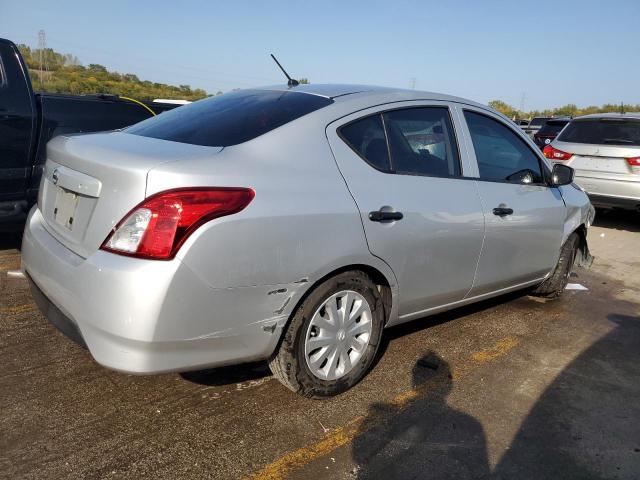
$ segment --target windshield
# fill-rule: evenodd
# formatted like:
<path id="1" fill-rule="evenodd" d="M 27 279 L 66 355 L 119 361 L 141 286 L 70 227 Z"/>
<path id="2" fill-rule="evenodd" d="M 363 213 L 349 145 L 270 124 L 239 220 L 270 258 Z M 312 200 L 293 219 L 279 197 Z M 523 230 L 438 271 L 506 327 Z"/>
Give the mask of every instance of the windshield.
<path id="1" fill-rule="evenodd" d="M 546 122 L 547 118 L 543 117 L 534 117 L 529 124 L 529 126 L 541 126 Z"/>
<path id="2" fill-rule="evenodd" d="M 540 129 L 539 134 L 542 135 L 552 135 L 556 134 L 561 131 L 564 126 L 570 121 L 568 120 L 548 120 L 544 126 Z"/>
<path id="3" fill-rule="evenodd" d="M 558 138 L 559 141 L 575 143 L 610 145 L 619 145 L 640 146 L 640 120 L 636 119 L 618 119 L 598 118 L 600 119 L 576 120 L 572 121 L 561 134 Z"/>
<path id="4" fill-rule="evenodd" d="M 246 142 L 309 113 L 333 103 L 331 99 L 305 93 L 286 91 L 256 90 L 243 90 L 204 99 L 197 102 L 174 109 L 134 125 L 124 131 L 131 134 L 196 145 L 226 147 Z"/>

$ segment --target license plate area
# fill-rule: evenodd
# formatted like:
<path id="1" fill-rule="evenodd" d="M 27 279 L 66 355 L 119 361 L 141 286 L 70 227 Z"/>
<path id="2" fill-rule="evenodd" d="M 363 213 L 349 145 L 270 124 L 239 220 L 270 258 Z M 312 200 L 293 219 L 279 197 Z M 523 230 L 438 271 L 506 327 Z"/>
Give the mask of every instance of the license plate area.
<path id="1" fill-rule="evenodd" d="M 606 172 L 619 173 L 628 173 L 628 171 L 625 160 L 623 158 L 609 157 L 596 157 L 584 156 L 579 158 L 579 161 L 574 162 L 573 166 L 577 169 Z"/>
<path id="2" fill-rule="evenodd" d="M 79 200 L 79 196 L 77 193 L 70 191 L 58 186 L 56 189 L 56 195 L 53 212 L 53 216 L 56 223 L 71 231 L 73 230 L 73 224 L 76 213 Z"/>

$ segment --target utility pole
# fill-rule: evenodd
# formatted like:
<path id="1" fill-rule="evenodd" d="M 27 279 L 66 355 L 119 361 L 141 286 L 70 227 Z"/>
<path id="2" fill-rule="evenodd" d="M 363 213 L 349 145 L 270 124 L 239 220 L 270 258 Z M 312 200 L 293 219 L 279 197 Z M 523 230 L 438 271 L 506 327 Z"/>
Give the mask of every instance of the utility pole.
<path id="1" fill-rule="evenodd" d="M 44 75 L 43 72 L 47 70 L 46 55 L 45 56 L 46 42 L 46 32 L 42 29 L 38 31 L 38 38 L 39 60 L 39 68 L 40 72 L 39 75 L 41 88 L 43 85 L 43 79 Z"/>
<path id="2" fill-rule="evenodd" d="M 411 89 L 415 91 L 416 79 L 415 77 L 412 77 L 410 83 Z"/>
<path id="3" fill-rule="evenodd" d="M 520 108 L 520 112 L 521 114 L 524 113 L 524 109 L 526 96 L 526 92 L 523 92 L 521 96 Z"/>

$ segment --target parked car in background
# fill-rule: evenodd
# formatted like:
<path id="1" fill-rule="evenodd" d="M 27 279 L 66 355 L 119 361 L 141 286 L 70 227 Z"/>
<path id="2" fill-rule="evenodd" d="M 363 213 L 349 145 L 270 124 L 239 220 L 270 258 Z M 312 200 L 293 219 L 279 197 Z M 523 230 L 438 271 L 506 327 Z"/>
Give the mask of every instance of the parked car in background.
<path id="1" fill-rule="evenodd" d="M 529 122 L 529 120 L 523 119 L 516 119 L 514 120 L 513 120 L 515 124 L 521 127 L 525 127 L 528 126 Z"/>
<path id="2" fill-rule="evenodd" d="M 533 136 L 534 141 L 539 148 L 543 149 L 546 145 L 550 144 L 563 128 L 568 124 L 572 117 L 557 117 L 547 120 L 546 123 Z"/>
<path id="3" fill-rule="evenodd" d="M 16 45 L 0 37 L 0 230 L 23 230 L 27 213 L 35 201 L 45 159 L 45 147 L 48 140 L 57 135 L 79 132 L 90 132 L 115 129 L 127 126 L 179 105 L 155 102 L 140 102 L 111 95 L 75 95 L 34 93 L 26 66 Z"/>
<path id="4" fill-rule="evenodd" d="M 528 136 L 533 139 L 533 135 L 540 130 L 540 129 L 550 117 L 533 117 L 526 127 L 522 128 Z"/>
<path id="5" fill-rule="evenodd" d="M 615 207 L 640 211 L 640 113 L 604 113 L 583 116 L 573 119 L 553 142 L 544 148 L 544 155 L 555 163 L 571 166 L 576 171 L 576 181 L 588 194 L 593 204 L 600 207 Z"/>
<path id="6" fill-rule="evenodd" d="M 177 371 L 268 359 L 274 375 L 289 388 L 311 398 L 338 394 L 358 382 L 373 363 L 384 328 L 514 290 L 532 287 L 539 296 L 558 297 L 564 290 L 574 260 L 589 261 L 586 233 L 594 214 L 586 194 L 571 185 L 574 171 L 561 164 L 552 166 L 524 133 L 505 117 L 475 102 L 433 93 L 349 85 L 297 85 L 239 91 L 205 99 L 116 132 L 58 137 L 50 142 L 38 202 L 29 215 L 22 245 L 23 266 L 40 308 L 52 323 L 87 345 L 97 362 L 116 370 L 139 373 Z"/>

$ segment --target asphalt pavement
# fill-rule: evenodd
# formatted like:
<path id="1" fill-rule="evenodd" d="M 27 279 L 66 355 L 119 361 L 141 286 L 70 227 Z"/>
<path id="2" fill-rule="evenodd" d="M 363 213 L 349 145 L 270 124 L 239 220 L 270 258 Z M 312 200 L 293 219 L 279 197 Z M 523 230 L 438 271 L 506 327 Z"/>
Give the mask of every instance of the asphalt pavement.
<path id="1" fill-rule="evenodd" d="M 95 363 L 88 352 L 59 334 L 37 311 L 24 279 L 6 274 L 20 266 L 19 239 L 5 235 L 0 242 L 0 478 L 100 478 L 407 479 L 474 478 L 535 479 L 640 478 L 640 216 L 616 212 L 599 215 L 588 236 L 595 262 L 590 270 L 577 269 L 571 281 L 588 289 L 567 291 L 559 301 L 544 301 L 519 292 L 389 329 L 375 368 L 357 387 L 338 397 L 322 401 L 300 398 L 273 379 L 263 363 L 196 372 L 153 376 L 132 376 L 106 370 Z"/>

